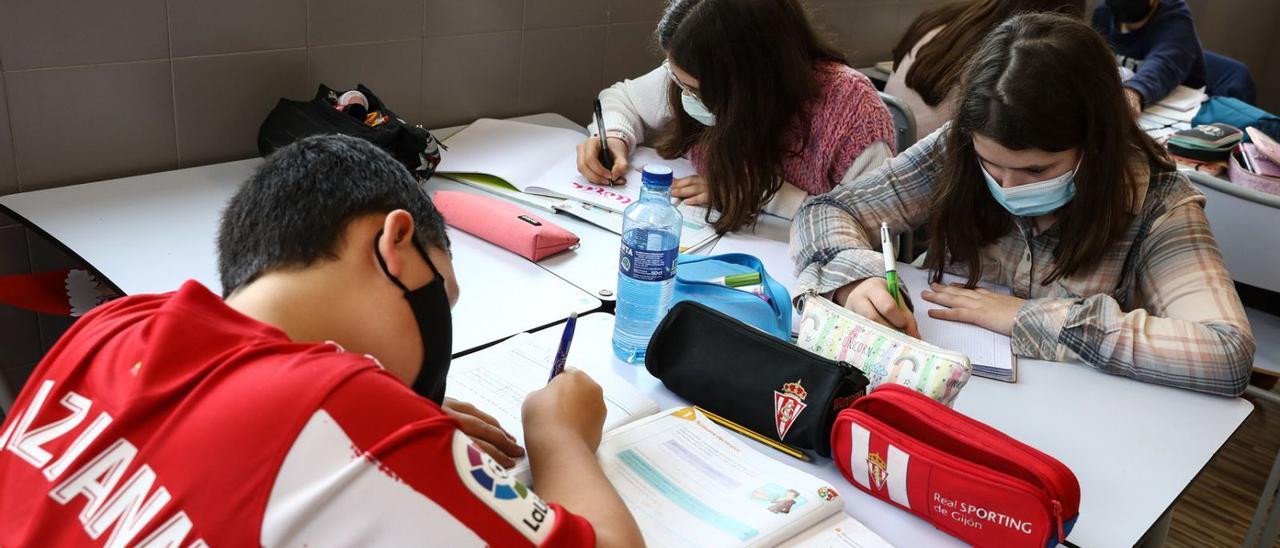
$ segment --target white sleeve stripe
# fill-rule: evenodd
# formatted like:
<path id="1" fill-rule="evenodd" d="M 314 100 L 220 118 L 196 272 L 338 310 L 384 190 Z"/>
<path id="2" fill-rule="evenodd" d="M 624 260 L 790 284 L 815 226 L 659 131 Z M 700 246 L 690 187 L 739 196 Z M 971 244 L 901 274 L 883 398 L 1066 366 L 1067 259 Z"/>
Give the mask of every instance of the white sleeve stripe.
<path id="1" fill-rule="evenodd" d="M 378 463 L 353 451 L 355 444 L 334 419 L 325 410 L 319 410 L 311 418 L 295 440 L 278 473 L 263 517 L 261 541 L 264 546 L 304 545 L 399 546 L 420 544 L 429 538 L 431 544 L 446 546 L 485 546 L 483 539 L 434 501 L 380 469 Z M 353 520 L 352 516 L 368 516 L 363 520 Z"/>

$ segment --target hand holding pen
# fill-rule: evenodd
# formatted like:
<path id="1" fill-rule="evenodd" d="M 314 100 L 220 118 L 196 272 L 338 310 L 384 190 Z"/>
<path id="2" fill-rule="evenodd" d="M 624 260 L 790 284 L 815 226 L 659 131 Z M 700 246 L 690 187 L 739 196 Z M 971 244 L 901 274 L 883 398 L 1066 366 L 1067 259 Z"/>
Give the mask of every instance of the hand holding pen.
<path id="1" fill-rule="evenodd" d="M 561 339 L 553 362 L 548 380 L 548 383 L 558 375 L 564 372 L 569 352 L 576 327 L 577 313 L 571 313 L 566 320 Z"/>
<path id="2" fill-rule="evenodd" d="M 905 289 L 896 271 L 896 261 L 887 224 L 882 224 L 881 230 L 882 250 L 886 277 L 869 277 L 856 281 L 838 289 L 832 295 L 832 301 L 864 317 L 917 338 L 920 336 L 917 322 L 902 293 Z"/>
<path id="3" fill-rule="evenodd" d="M 589 137 L 577 146 L 577 167 L 580 174 L 593 184 L 614 186 L 626 184 L 626 178 L 629 167 L 628 156 L 628 145 L 621 139 L 608 137 L 609 133 L 604 124 L 603 110 L 598 99 L 593 104 L 596 129 L 596 134 Z"/>

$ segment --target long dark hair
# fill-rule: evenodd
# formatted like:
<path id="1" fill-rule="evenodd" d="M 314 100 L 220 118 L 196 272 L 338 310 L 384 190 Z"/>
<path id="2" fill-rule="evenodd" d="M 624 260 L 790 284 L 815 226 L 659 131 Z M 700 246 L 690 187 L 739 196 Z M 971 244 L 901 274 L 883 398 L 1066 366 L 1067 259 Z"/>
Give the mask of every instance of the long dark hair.
<path id="1" fill-rule="evenodd" d="M 752 223 L 764 203 L 781 188 L 781 164 L 786 154 L 798 154 L 800 150 L 782 150 L 783 137 L 819 90 L 813 70 L 820 60 L 847 64 L 841 55 L 817 37 L 797 0 L 671 0 L 656 30 L 658 44 L 676 65 L 699 80 L 699 97 L 716 117 L 716 125 L 706 128 L 682 111 L 679 87 L 673 84 L 668 88 L 668 101 L 674 116 L 659 134 L 655 147 L 664 158 L 686 155 L 695 144 L 702 143 L 707 154 L 703 176 L 709 186 L 710 206 L 722 214 L 712 225 L 721 233 Z"/>
<path id="2" fill-rule="evenodd" d="M 1160 147 L 1137 127 L 1129 110 L 1110 49 L 1093 29 L 1075 18 L 1048 14 L 1028 14 L 1015 17 L 995 28 L 973 55 L 965 70 L 958 109 L 946 136 L 946 157 L 930 206 L 928 265 L 937 280 L 947 262 L 968 265 L 970 287 L 980 279 L 982 270 L 980 249 L 1012 229 L 1012 217 L 991 195 L 981 175 L 972 137 L 976 133 L 1012 150 L 1036 149 L 1053 152 L 1079 147 L 1082 157 L 1074 178 L 1076 192 L 1073 200 L 1055 213 L 1062 236 L 1053 253 L 1053 269 L 1040 283 L 1044 285 L 1093 265 L 1129 226 L 1137 182 L 1130 163 L 1141 156 L 1154 171 L 1175 169 Z"/>
<path id="3" fill-rule="evenodd" d="M 919 94 L 926 104 L 937 107 L 959 83 L 962 71 L 969 57 L 977 48 L 989 31 L 1012 16 L 1023 12 L 1055 12 L 1082 18 L 1086 7 L 1084 0 L 963 0 L 942 5 L 925 11 L 912 22 L 893 51 L 893 60 L 895 68 L 925 35 L 937 28 L 946 26 L 920 49 L 905 77 L 905 84 Z"/>

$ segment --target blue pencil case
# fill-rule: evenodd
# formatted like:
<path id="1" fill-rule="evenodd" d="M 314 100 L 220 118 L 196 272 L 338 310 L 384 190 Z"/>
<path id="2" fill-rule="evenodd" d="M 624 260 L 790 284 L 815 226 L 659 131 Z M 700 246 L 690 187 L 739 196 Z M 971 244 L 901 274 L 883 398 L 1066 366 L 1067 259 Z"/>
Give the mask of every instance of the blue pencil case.
<path id="1" fill-rule="evenodd" d="M 712 308 L 785 341 L 790 341 L 792 326 L 791 296 L 783 285 L 770 277 L 759 259 L 748 254 L 725 254 L 710 256 L 681 255 L 678 259 L 676 280 L 672 306 L 681 301 L 694 301 Z M 761 287 L 754 292 L 725 286 L 712 280 L 726 276 L 752 273 L 757 271 L 761 277 Z"/>

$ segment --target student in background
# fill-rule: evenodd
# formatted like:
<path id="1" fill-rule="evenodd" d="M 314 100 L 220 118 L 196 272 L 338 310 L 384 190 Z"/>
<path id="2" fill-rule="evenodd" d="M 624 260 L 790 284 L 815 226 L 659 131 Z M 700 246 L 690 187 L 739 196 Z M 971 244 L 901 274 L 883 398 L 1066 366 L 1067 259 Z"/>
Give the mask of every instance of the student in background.
<path id="1" fill-rule="evenodd" d="M 1085 12 L 1085 0 L 962 0 L 932 8 L 919 15 L 908 28 L 893 51 L 894 69 L 885 87 L 885 92 L 902 100 L 911 108 L 916 121 L 917 139 L 924 138 L 949 120 L 954 112 L 961 74 L 969 58 L 989 31 L 1018 12 L 1058 12 L 1082 18 Z"/>
<path id="2" fill-rule="evenodd" d="M 1124 83 L 1126 97 L 1132 111 L 1136 114 L 1148 105 L 1162 100 L 1179 85 L 1195 88 L 1206 87 L 1206 71 L 1205 58 L 1189 8 L 1183 0 L 1107 0 L 1095 8 L 1092 19 L 1093 27 L 1106 37 L 1119 64 L 1133 73 Z"/>
<path id="3" fill-rule="evenodd" d="M 583 373 L 569 370 L 529 397 L 522 408 L 530 463 L 543 499 L 512 479 L 484 450 L 515 445 L 490 416 L 443 398 L 451 350 L 451 306 L 458 296 L 442 217 L 403 166 L 367 141 L 339 136 L 306 138 L 274 153 L 226 205 L 218 237 L 219 267 L 225 301 L 194 280 L 170 294 L 128 296 L 99 307 L 79 320 L 39 364 L 0 430 L 0 546 L 284 546 L 325 545 L 556 546 L 639 546 L 641 534 L 594 457 L 605 414 L 600 388 Z"/>
<path id="4" fill-rule="evenodd" d="M 667 59 L 663 65 L 638 78 L 617 83 L 601 93 L 608 146 L 618 160 L 610 171 L 598 162 L 599 135 L 593 123 L 591 137 L 578 147 L 578 169 L 591 182 L 604 185 L 627 176 L 629 152 L 649 138 L 664 158 L 688 155 L 699 174 L 675 181 L 672 195 L 692 205 L 708 205 L 722 214 L 713 226 L 722 233 L 750 224 L 762 208 L 789 219 L 807 196 L 828 192 L 832 187 L 884 162 L 893 153 L 894 131 L 892 118 L 869 79 L 847 65 L 842 56 L 816 36 L 798 0 L 672 0 L 659 23 L 655 36 Z"/>
<path id="5" fill-rule="evenodd" d="M 930 238 L 926 262 L 937 282 L 944 271 L 967 277 L 966 287 L 933 285 L 923 298 L 950 308 L 931 312 L 931 317 L 974 324 L 1011 336 L 1012 349 L 1019 356 L 1058 361 L 1078 359 L 1100 370 L 1149 382 L 1229 396 L 1241 394 L 1248 381 L 1255 344 L 1241 304 L 1206 221 L 1203 196 L 1128 115 L 1120 80 L 1105 42 L 1085 23 L 1062 15 L 1019 15 L 998 26 L 975 50 L 958 95 L 957 111 L 952 121 L 875 172 L 805 204 L 792 227 L 792 255 L 800 271 L 799 290 L 814 289 L 853 311 L 894 327 L 913 328 L 912 314 L 897 308 L 886 287 L 876 228 L 882 220 L 897 234 L 927 225 Z M 973 288 L 979 280 L 1011 287 L 1012 296 Z"/>

